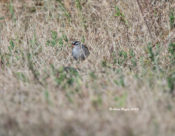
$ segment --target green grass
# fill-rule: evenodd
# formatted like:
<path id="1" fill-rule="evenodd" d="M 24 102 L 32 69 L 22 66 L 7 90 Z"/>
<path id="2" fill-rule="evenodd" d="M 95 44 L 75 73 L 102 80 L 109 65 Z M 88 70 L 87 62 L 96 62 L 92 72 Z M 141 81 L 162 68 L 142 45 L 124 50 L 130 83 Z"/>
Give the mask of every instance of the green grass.
<path id="1" fill-rule="evenodd" d="M 51 40 L 48 40 L 46 44 L 48 46 L 52 46 L 52 47 L 56 46 L 63 47 L 65 43 L 69 42 L 68 41 L 67 36 L 65 34 L 61 34 L 63 35 L 59 38 L 58 39 L 58 35 L 56 31 L 52 31 L 51 34 Z"/>
<path id="2" fill-rule="evenodd" d="M 170 55 L 169 57 L 170 57 L 172 65 L 174 65 L 175 63 L 175 43 L 170 43 L 169 46 L 168 51 Z"/>
<path id="3" fill-rule="evenodd" d="M 9 9 L 10 14 L 12 19 L 14 19 L 15 16 L 13 3 L 12 0 L 10 0 Z"/>
<path id="4" fill-rule="evenodd" d="M 175 25 L 175 15 L 173 11 L 170 11 L 169 18 L 170 25 L 171 29 L 173 29 Z"/>
<path id="5" fill-rule="evenodd" d="M 123 14 L 117 5 L 115 8 L 115 15 L 113 16 L 119 17 L 121 21 L 125 23 L 127 25 L 128 25 L 128 21 L 127 21 L 125 16 L 124 13 Z"/>

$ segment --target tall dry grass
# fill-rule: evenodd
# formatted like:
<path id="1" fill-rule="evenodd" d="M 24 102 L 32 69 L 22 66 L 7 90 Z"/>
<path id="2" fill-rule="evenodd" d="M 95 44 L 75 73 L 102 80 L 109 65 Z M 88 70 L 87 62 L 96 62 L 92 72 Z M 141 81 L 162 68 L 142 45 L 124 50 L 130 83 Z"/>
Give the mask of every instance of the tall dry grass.
<path id="1" fill-rule="evenodd" d="M 35 135 L 39 136 L 62 135 L 82 136 L 87 135 L 107 136 L 111 135 L 138 136 L 166 136 L 172 136 L 175 132 L 175 125 L 174 112 L 175 114 L 174 97 L 175 66 L 174 60 L 175 40 L 174 36 L 175 32 L 175 2 L 172 0 L 167 1 L 125 0 L 76 0 L 72 1 L 68 0 L 47 0 L 43 1 L 27 0 L 13 0 L 9 1 L 1 0 L 0 3 L 0 120 L 0 135 L 4 136 L 11 135 Z M 91 53 L 87 60 L 80 62 L 73 60 L 71 53 L 71 48 L 70 44 L 74 40 L 79 40 L 85 43 L 89 48 Z M 138 108 L 138 111 L 110 111 L 111 106 L 113 108 Z"/>

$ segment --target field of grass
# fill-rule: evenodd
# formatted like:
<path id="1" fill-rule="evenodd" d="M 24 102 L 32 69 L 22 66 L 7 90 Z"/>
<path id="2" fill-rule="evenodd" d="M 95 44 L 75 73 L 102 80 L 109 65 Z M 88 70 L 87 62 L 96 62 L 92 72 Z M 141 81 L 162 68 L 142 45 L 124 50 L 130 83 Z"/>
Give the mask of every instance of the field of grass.
<path id="1" fill-rule="evenodd" d="M 0 136 L 173 136 L 175 133 L 175 0 L 64 0 L 0 0 Z M 79 62 L 73 59 L 71 52 L 71 41 L 78 40 L 86 44 L 90 51 L 90 56 L 84 61 Z"/>

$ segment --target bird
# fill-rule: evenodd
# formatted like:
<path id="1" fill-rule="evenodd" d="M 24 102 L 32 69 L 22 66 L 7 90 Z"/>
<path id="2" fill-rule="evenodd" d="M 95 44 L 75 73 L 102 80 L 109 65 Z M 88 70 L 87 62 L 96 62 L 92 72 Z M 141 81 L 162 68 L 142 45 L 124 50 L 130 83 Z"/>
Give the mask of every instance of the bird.
<path id="1" fill-rule="evenodd" d="M 72 55 L 75 60 L 80 60 L 81 61 L 86 59 L 90 54 L 89 49 L 86 47 L 88 46 L 86 46 L 79 41 L 73 41 L 72 44 L 73 49 L 72 50 Z"/>

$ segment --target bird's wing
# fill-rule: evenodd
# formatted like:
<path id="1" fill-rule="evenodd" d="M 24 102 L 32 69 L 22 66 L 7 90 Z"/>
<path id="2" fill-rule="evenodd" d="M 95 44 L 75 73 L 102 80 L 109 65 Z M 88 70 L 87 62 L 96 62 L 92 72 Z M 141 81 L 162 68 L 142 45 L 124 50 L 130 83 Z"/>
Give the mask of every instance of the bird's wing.
<path id="1" fill-rule="evenodd" d="M 87 46 L 83 45 L 82 48 L 84 48 L 85 54 L 87 57 L 90 53 L 89 50 Z"/>

